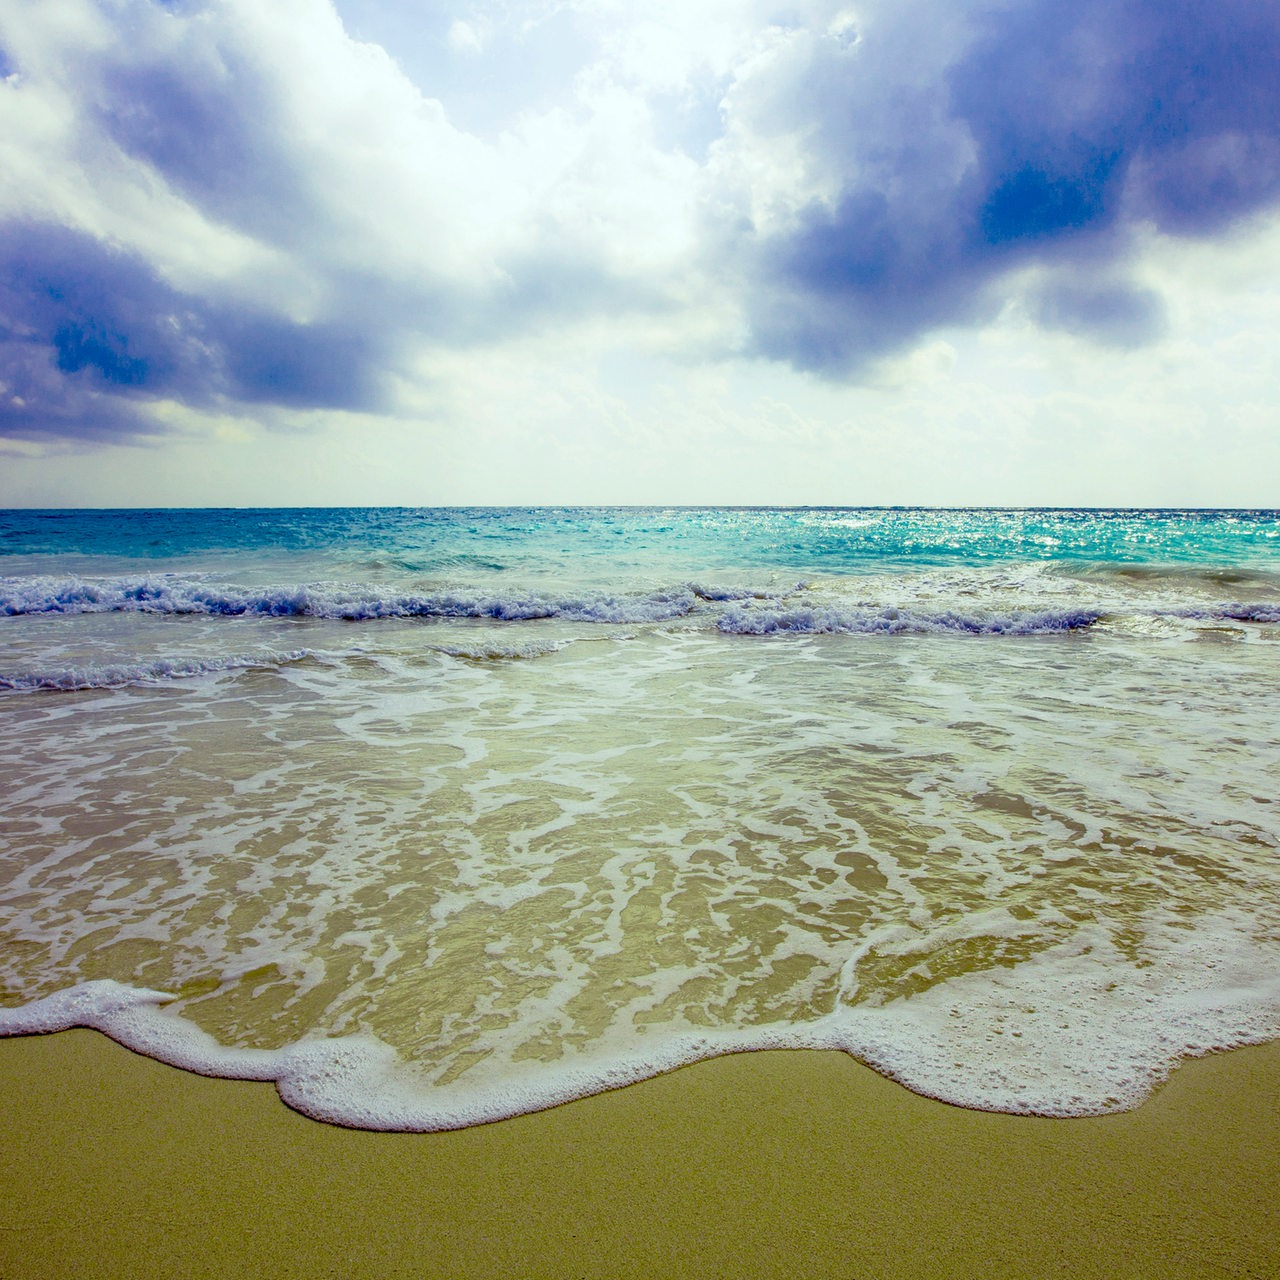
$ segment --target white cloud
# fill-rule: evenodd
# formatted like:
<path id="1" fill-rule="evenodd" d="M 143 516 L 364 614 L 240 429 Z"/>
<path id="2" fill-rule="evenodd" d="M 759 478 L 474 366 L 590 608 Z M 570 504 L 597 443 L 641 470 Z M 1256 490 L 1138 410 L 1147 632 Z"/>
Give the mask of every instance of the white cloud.
<path id="1" fill-rule="evenodd" d="M 123 406 L 136 430 L 157 433 L 146 451 L 94 444 L 101 467 L 43 446 L 69 500 L 147 501 L 168 466 L 175 501 L 270 501 L 268 470 L 290 464 L 311 501 L 1125 501 L 1261 501 L 1261 466 L 1240 467 L 1245 451 L 1279 468 L 1270 336 L 1280 315 L 1280 232 L 1258 220 L 1225 237 L 1174 240 L 1136 219 L 1098 255 L 1022 261 L 974 284 L 963 268 L 962 228 L 938 214 L 973 175 L 980 150 L 973 127 L 955 116 L 947 76 L 970 41 L 971 4 L 801 2 L 789 14 L 738 0 L 407 6 L 422 47 L 355 40 L 326 0 L 232 1 L 167 9 L 146 0 L 0 0 L 0 36 L 17 72 L 0 90 L 0 220 L 66 226 L 115 254 L 113 270 L 153 274 L 137 297 L 194 312 L 178 355 L 212 362 L 198 379 L 112 388 L 88 339 L 79 344 L 78 404 Z M 847 293 L 827 289 L 819 268 L 783 288 L 769 272 L 811 253 L 820 210 L 836 218 L 860 192 L 881 200 L 899 257 L 920 267 L 903 287 L 925 289 L 935 265 L 958 283 L 932 311 L 909 299 L 895 329 L 889 288 L 873 296 L 868 325 L 888 334 L 856 387 L 744 352 L 792 356 L 801 344 L 763 341 L 770 320 L 842 341 L 852 329 Z M 491 87 L 491 129 L 471 131 L 458 122 L 448 74 Z M 0 502 L 44 491 L 27 437 L 13 445 Z M 336 405 L 324 364 L 341 353 L 381 394 Z M 1240 181 L 1241 156 L 1264 156 L 1264 142 L 1207 143 L 1199 168 Z M 501 78 L 542 40 L 562 59 L 536 92 Z M 305 373 L 273 400 L 273 368 L 249 359 L 259 329 Z M 680 141 L 695 108 L 717 137 L 704 149 Z M 1142 290 L 1163 307 L 1164 336 L 1140 328 Z M 343 9 L 373 24 L 379 5 L 353 0 Z M 49 335 L 43 373 L 61 376 Z"/>
<path id="2" fill-rule="evenodd" d="M 479 54 L 483 51 L 486 41 L 488 23 L 470 22 L 456 18 L 450 25 L 447 38 L 449 46 L 453 51 L 465 55 Z"/>

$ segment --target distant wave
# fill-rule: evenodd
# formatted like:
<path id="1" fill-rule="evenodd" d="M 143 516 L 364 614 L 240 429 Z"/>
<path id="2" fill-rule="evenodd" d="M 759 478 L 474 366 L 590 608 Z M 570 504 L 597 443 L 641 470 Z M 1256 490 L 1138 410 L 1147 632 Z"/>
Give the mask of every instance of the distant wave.
<path id="1" fill-rule="evenodd" d="M 201 660 L 161 659 L 143 663 L 94 665 L 22 672 L 0 672 L 0 689 L 17 692 L 70 691 L 114 688 L 190 678 L 234 670 L 275 668 L 313 656 L 312 650 L 300 649 L 287 652 L 232 656 Z"/>
<path id="2" fill-rule="evenodd" d="M 783 591 L 763 591 L 743 586 L 691 583 L 688 589 L 701 600 L 714 603 L 746 601 L 751 600 L 774 600 L 804 589 L 810 584 L 802 579 Z"/>
<path id="3" fill-rule="evenodd" d="M 1280 580 L 1280 575 L 1274 566 L 1266 565 L 1099 563 L 1082 564 L 1062 561 L 1051 569 L 1056 575 L 1084 580 L 1115 580 L 1140 586 L 1207 587 L 1213 589 L 1243 586 L 1274 588 Z"/>
<path id="4" fill-rule="evenodd" d="M 1194 620 L 1198 619 L 1266 623 L 1280 623 L 1280 603 L 1232 603 L 1213 609 L 1190 609 L 1162 611 L 1162 615 Z"/>
<path id="5" fill-rule="evenodd" d="M 846 608 L 830 607 L 782 609 L 731 607 L 716 624 L 723 633 L 736 635 L 805 634 L 903 634 L 958 633 L 981 635 L 1026 635 L 1064 632 L 1088 628 L 1104 615 L 1088 610 L 1019 611 L 1001 614 L 965 614 L 949 611 L 929 613 L 916 610 L 892 608 Z"/>
<path id="6" fill-rule="evenodd" d="M 615 593 L 592 591 L 566 595 L 516 590 L 499 593 L 444 591 L 432 593 L 389 592 L 376 586 L 325 583 L 251 588 L 172 575 L 91 579 L 41 577 L 0 579 L 0 616 L 78 615 L 115 613 L 317 619 L 358 622 L 386 619 L 488 620 L 513 623 L 553 619 L 568 622 L 625 625 L 660 623 L 699 616 L 727 634 L 921 634 L 1024 635 L 1081 630 L 1106 617 L 1136 612 L 1132 604 L 1088 602 L 1068 608 L 988 606 L 949 608 L 939 602 L 910 602 L 911 588 L 904 587 L 902 603 L 805 603 L 807 583 L 800 581 L 769 592 L 745 586 L 691 582 L 664 588 Z M 1280 602 L 1225 603 L 1183 608 L 1139 608 L 1143 616 L 1263 623 L 1280 622 Z"/>
<path id="7" fill-rule="evenodd" d="M 480 642 L 465 644 L 446 644 L 430 645 L 431 650 L 445 656 L 475 663 L 481 663 L 531 660 L 560 651 L 573 642 L 566 640 L 548 643 L 528 642 L 521 644 L 504 644 Z"/>
<path id="8" fill-rule="evenodd" d="M 304 585 L 250 589 L 209 585 L 181 578 L 154 578 L 97 580 L 65 579 L 11 579 L 0 585 L 0 613 L 10 616 L 131 612 L 180 615 L 290 617 L 359 621 L 392 618 L 490 619 L 504 621 L 525 621 L 552 618 L 570 621 L 630 624 L 674 619 L 693 613 L 701 596 L 690 586 L 635 595 L 586 594 L 559 598 L 530 594 L 497 595 L 382 593 L 372 589 L 331 585 Z"/>

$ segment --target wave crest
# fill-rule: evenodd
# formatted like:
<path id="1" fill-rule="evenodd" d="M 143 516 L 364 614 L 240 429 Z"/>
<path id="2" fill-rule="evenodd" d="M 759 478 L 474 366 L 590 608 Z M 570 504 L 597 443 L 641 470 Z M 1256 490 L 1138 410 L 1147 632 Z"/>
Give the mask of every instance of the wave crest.
<path id="1" fill-rule="evenodd" d="M 300 649 L 286 652 L 251 655 L 238 655 L 209 659 L 160 659 L 149 662 L 98 665 L 20 672 L 0 672 L 0 689 L 23 693 L 40 692 L 67 692 L 154 684 L 159 682 L 190 678 L 236 670 L 274 668 L 315 656 L 312 650 Z"/>
<path id="2" fill-rule="evenodd" d="M 911 609 L 815 607 L 782 609 L 735 606 L 726 611 L 716 623 L 724 634 L 749 635 L 791 634 L 905 634 L 958 633 L 980 635 L 1027 635 L 1064 632 L 1088 628 L 1104 615 L 1087 609 L 1064 610 L 1018 611 L 1002 614 L 966 614 L 950 611 L 930 613 Z"/>
<path id="3" fill-rule="evenodd" d="M 0 613 L 11 616 L 135 613 L 220 616 L 299 617 L 347 621 L 364 621 L 389 618 L 491 619 L 501 621 L 527 621 L 553 618 L 569 621 L 630 624 L 674 619 L 692 613 L 700 597 L 688 587 L 631 595 L 592 593 L 560 598 L 523 593 L 487 596 L 448 592 L 433 594 L 396 593 L 384 595 L 373 589 L 336 585 L 273 586 L 254 590 L 228 586 L 213 586 L 190 580 L 164 577 L 89 581 L 78 579 L 9 579 L 0 588 Z"/>

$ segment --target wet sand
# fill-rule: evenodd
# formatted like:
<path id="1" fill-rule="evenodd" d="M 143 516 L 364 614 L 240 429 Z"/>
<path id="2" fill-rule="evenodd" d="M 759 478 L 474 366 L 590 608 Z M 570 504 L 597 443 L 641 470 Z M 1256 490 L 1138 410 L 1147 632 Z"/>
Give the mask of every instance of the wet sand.
<path id="1" fill-rule="evenodd" d="M 88 1277 L 735 1277 L 1259 1277 L 1280 1275 L 1280 1043 L 1190 1062 L 1136 1112 L 1099 1119 L 1056 1121 L 969 1112 L 919 1097 L 837 1053 L 768 1052 L 722 1059 L 541 1114 L 452 1134 L 371 1134 L 319 1125 L 286 1109 L 270 1086 L 202 1079 L 137 1056 L 91 1031 L 0 1041 L 1 1277 L 6 1280 Z"/>

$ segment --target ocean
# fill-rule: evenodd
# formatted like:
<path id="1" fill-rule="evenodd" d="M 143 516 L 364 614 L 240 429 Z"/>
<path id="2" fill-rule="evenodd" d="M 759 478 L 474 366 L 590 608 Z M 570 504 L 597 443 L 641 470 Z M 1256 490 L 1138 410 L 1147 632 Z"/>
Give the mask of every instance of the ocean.
<path id="1" fill-rule="evenodd" d="M 715 1055 L 758 1048 L 840 1048 L 916 1091 L 967 1107 L 1061 1117 L 1133 1108 L 1184 1058 L 1280 1035 L 1280 511 L 629 509 L 10 511 L 0 522 L 0 1035 L 94 1026 L 137 1050 L 204 1074 L 275 1080 L 287 1103 L 319 1119 L 378 1130 L 455 1128 L 547 1107 Z"/>

